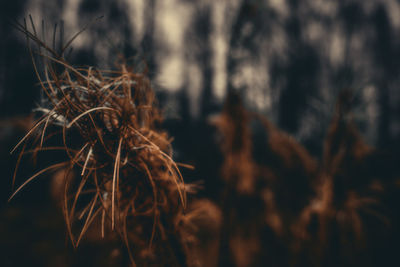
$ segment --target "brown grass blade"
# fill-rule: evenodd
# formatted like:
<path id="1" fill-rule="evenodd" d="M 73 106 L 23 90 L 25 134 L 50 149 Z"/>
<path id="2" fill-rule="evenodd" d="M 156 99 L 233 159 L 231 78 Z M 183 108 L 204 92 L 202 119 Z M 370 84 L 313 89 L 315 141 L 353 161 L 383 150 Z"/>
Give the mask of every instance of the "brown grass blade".
<path id="1" fill-rule="evenodd" d="M 47 171 L 52 169 L 59 168 L 67 164 L 69 162 L 60 162 L 62 163 L 55 164 L 48 167 L 38 172 L 25 181 L 10 197 L 8 200 L 9 201 L 11 201 L 14 196 L 24 187 L 35 178 L 40 175 Z"/>

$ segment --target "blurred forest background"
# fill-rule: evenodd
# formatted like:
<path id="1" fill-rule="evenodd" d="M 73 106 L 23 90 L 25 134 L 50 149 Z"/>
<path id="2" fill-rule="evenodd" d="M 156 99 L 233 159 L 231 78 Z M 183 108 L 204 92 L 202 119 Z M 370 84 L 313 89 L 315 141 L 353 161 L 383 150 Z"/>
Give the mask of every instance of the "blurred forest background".
<path id="1" fill-rule="evenodd" d="M 146 65 L 166 118 L 165 126 L 174 138 L 175 160 L 196 165 L 196 172 L 187 174 L 188 180 L 205 180 L 206 188 L 210 177 L 216 177 L 221 160 L 216 148 L 209 144 L 214 143 L 209 124 L 211 117 L 221 111 L 227 95 L 232 91 L 239 92 L 247 109 L 264 115 L 278 127 L 292 136 L 316 158 L 322 157 L 324 140 L 335 111 L 336 102 L 340 91 L 347 88 L 353 92 L 352 105 L 355 123 L 366 143 L 392 156 L 385 172 L 398 174 L 398 153 L 400 146 L 400 2 L 396 0 L 377 0 L 373 1 L 355 0 L 338 1 L 322 0 L 136 0 L 16 0 L 1 2 L 0 11 L 0 117 L 4 126 L 0 128 L 1 169 L 0 254 L 6 266 L 18 266 L 30 262 L 39 266 L 53 266 L 63 261 L 66 266 L 83 264 L 96 266 L 95 259 L 86 255 L 101 254 L 102 244 L 97 245 L 96 250 L 81 248 L 74 252 L 64 249 L 66 244 L 61 213 L 55 213 L 56 207 L 41 205 L 50 198 L 43 188 L 43 181 L 35 183 L 11 204 L 6 203 L 11 191 L 11 180 L 16 158 L 9 156 L 9 152 L 26 130 L 22 118 L 30 113 L 40 98 L 39 89 L 27 49 L 26 38 L 8 23 L 14 20 L 21 21 L 30 14 L 39 26 L 43 19 L 50 34 L 55 23 L 63 22 L 65 39 L 69 38 L 97 17 L 103 16 L 80 35 L 72 44 L 73 50 L 67 59 L 74 65 L 92 65 L 107 69 L 113 68 L 120 55 L 141 69 Z M 210 186 L 207 192 L 199 193 L 214 199 L 219 192 Z M 392 253 L 400 248 L 392 239 Z M 25 168 L 19 176 L 29 175 L 29 168 Z M 388 263 L 393 259 L 382 252 Z"/>

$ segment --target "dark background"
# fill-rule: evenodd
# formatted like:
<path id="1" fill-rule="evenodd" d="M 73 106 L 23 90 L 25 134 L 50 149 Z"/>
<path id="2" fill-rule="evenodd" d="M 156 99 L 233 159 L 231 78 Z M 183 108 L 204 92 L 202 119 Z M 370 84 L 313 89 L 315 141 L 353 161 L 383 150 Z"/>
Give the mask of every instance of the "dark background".
<path id="1" fill-rule="evenodd" d="M 42 266 L 54 266 L 51 262 L 62 262 L 66 258 L 65 266 L 79 262 L 85 253 L 85 247 L 71 257 L 70 251 L 64 249 L 67 242 L 63 232 L 62 217 L 51 204 L 42 206 L 51 201 L 46 189 L 46 179 L 34 183 L 10 204 L 5 203 L 11 192 L 11 178 L 16 159 L 8 153 L 26 130 L 16 124 L 16 118 L 29 114 L 39 100 L 39 92 L 24 36 L 9 24 L 14 20 L 21 21 L 30 14 L 38 25 L 44 20 L 50 33 L 54 24 L 64 20 L 65 37 L 71 36 L 97 17 L 105 16 L 93 24 L 72 44 L 73 50 L 68 59 L 73 65 L 95 65 L 104 68 L 113 68 L 119 55 L 123 55 L 140 68 L 145 63 L 166 115 L 165 126 L 174 138 L 177 160 L 198 164 L 198 171 L 189 175 L 189 179 L 199 179 L 216 173 L 218 161 L 208 156 L 213 147 L 205 145 L 213 142 L 207 123 L 210 116 L 220 111 L 227 92 L 233 90 L 240 92 L 247 108 L 265 115 L 282 129 L 291 134 L 316 157 L 321 157 L 323 140 L 334 111 L 336 99 L 341 89 L 353 90 L 353 111 L 356 124 L 367 143 L 396 156 L 400 146 L 400 104 L 399 76 L 400 58 L 400 4 L 397 0 L 377 1 L 280 0 L 268 1 L 219 1 L 151 0 L 147 1 L 63 0 L 51 1 L 35 0 L 0 1 L 0 117 L 2 121 L 0 132 L 1 163 L 0 248 L 7 267 L 29 262 Z M 30 170 L 27 166 L 20 175 L 28 175 Z M 47 238 L 53 240 L 51 244 L 42 241 Z M 53 255 L 54 259 L 45 258 L 47 254 Z"/>

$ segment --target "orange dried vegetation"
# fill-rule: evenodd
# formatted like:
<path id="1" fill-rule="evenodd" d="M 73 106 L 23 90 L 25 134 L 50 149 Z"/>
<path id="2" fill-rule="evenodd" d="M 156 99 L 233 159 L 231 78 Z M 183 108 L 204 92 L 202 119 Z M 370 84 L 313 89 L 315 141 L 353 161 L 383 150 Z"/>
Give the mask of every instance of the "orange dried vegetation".
<path id="1" fill-rule="evenodd" d="M 150 262 L 177 265 L 182 259 L 182 243 L 186 237 L 180 235 L 179 227 L 186 204 L 186 196 L 185 185 L 177 164 L 172 158 L 171 139 L 165 131 L 160 130 L 158 126 L 162 120 L 160 111 L 157 107 L 154 93 L 149 80 L 144 73 L 136 73 L 124 64 L 119 64 L 118 69 L 113 71 L 99 70 L 93 67 L 75 68 L 62 57 L 65 46 L 61 53 L 57 53 L 37 37 L 32 20 L 33 34 L 29 31 L 26 25 L 16 25 L 23 33 L 39 47 L 38 52 L 44 63 L 42 74 L 38 69 L 37 62 L 33 60 L 34 67 L 45 98 L 37 111 L 43 115 L 14 149 L 24 144 L 20 155 L 30 152 L 36 154 L 41 151 L 56 150 L 64 151 L 68 157 L 65 161 L 51 165 L 32 176 L 16 189 L 10 199 L 31 181 L 43 173 L 51 170 L 64 169 L 63 187 L 64 189 L 63 210 L 69 235 L 74 246 L 78 246 L 93 221 L 100 221 L 102 237 L 109 227 L 119 234 L 129 249 L 129 255 L 133 265 L 140 261 L 140 266 Z M 61 144 L 57 146 L 46 146 L 50 139 Z M 32 143 L 32 147 L 28 152 L 26 148 L 27 143 Z M 32 45 L 28 45 L 33 59 Z"/>

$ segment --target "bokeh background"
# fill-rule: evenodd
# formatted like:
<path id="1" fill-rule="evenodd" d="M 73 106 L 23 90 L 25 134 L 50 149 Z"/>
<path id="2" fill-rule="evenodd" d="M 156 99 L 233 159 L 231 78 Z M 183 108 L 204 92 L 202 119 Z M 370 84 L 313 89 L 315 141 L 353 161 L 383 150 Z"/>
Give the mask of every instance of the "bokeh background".
<path id="1" fill-rule="evenodd" d="M 246 107 L 266 116 L 279 127 L 290 134 L 316 157 L 321 157 L 323 140 L 332 117 L 339 92 L 344 89 L 352 89 L 354 119 L 367 143 L 391 154 L 398 154 L 400 147 L 400 2 L 396 0 L 350 0 L 342 1 L 320 0 L 138 0 L 20 0 L 6 1 L 2 0 L 0 10 L 0 116 L 3 125 L 0 129 L 1 171 L 0 252 L 8 267 L 29 262 L 42 266 L 51 266 L 55 262 L 65 262 L 66 266 L 85 260 L 85 248 L 71 256 L 72 249 L 65 250 L 66 242 L 61 215 L 50 204 L 44 208 L 42 204 L 50 201 L 42 182 L 33 183 L 29 190 L 11 204 L 6 203 L 11 191 L 11 179 L 16 157 L 10 157 L 8 152 L 25 131 L 22 120 L 34 108 L 40 97 L 25 39 L 10 23 L 14 20 L 21 21 L 30 14 L 38 26 L 44 21 L 49 37 L 55 24 L 63 24 L 65 40 L 71 37 L 88 23 L 93 22 L 72 44 L 73 50 L 67 59 L 75 65 L 94 65 L 106 69 L 113 68 L 121 55 L 140 69 L 146 66 L 166 117 L 166 126 L 175 139 L 176 156 L 179 160 L 196 164 L 201 167 L 188 179 L 200 179 L 217 173 L 218 160 L 208 156 L 214 149 L 204 144 L 212 142 L 207 123 L 210 117 L 219 112 L 229 91 L 240 91 Z M 45 258 L 48 253 L 54 255 L 54 259 Z M 51 244 L 44 242 L 46 238 L 54 240 Z M 21 175 L 30 173 L 27 167 Z"/>

